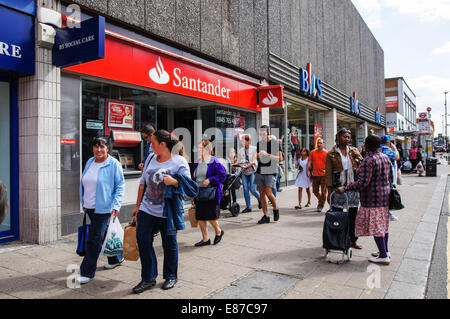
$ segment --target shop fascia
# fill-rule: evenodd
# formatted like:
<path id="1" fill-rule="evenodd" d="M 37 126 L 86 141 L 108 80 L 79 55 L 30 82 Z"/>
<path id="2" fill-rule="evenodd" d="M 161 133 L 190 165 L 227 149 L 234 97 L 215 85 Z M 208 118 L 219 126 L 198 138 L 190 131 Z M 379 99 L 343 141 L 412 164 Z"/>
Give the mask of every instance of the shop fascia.
<path id="1" fill-rule="evenodd" d="M 321 86 L 322 80 L 314 74 L 312 72 L 312 65 L 311 63 L 307 63 L 307 68 L 305 69 L 301 68 L 300 71 L 300 90 L 306 94 L 307 94 L 313 97 L 316 97 L 320 99 L 322 96 L 322 88 Z"/>

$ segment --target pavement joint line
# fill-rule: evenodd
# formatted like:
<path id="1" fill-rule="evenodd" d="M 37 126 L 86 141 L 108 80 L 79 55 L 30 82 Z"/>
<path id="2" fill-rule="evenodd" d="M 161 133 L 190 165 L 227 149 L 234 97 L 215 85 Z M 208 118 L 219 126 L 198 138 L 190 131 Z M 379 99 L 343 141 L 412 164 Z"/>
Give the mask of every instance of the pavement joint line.
<path id="1" fill-rule="evenodd" d="M 395 277 L 385 297 L 394 298 L 398 298 L 392 291 L 393 283 L 396 282 L 410 284 L 415 286 L 420 287 L 421 294 L 420 298 L 418 295 L 415 299 L 424 299 L 429 278 L 429 274 L 431 263 L 432 256 L 426 260 L 427 264 L 427 268 L 426 273 L 422 276 L 419 274 L 417 275 L 421 277 L 426 277 L 425 284 L 416 284 L 408 282 L 398 280 L 397 278 L 401 278 L 407 270 L 405 270 L 408 260 L 417 261 L 419 260 L 407 257 L 410 250 L 412 250 L 411 244 L 414 242 L 421 242 L 416 238 L 418 235 L 417 229 L 422 225 L 426 225 L 425 223 L 434 225 L 434 223 L 426 222 L 421 220 L 416 229 L 416 231 L 405 253 L 405 256 Z M 430 202 L 427 207 L 426 212 L 427 214 L 432 208 L 433 210 L 432 203 L 440 203 L 441 211 L 442 209 L 447 181 L 449 174 L 445 175 L 441 175 L 440 179 L 435 189 L 434 194 Z M 431 236 L 433 234 L 432 250 L 434 250 L 436 236 L 437 234 L 437 229 L 439 224 L 437 222 L 435 231 L 426 231 L 427 235 Z M 439 220 L 441 214 L 433 216 Z M 418 233 L 426 233 L 423 229 Z M 438 198 L 437 196 L 442 196 Z M 444 189 L 442 192 L 442 188 Z M 401 266 L 405 265 L 405 267 Z"/>

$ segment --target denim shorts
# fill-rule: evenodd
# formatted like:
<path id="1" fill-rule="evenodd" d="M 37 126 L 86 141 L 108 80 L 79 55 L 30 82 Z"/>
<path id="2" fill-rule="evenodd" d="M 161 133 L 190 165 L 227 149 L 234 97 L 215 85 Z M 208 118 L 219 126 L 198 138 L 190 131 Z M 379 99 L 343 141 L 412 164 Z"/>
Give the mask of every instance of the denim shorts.
<path id="1" fill-rule="evenodd" d="M 274 174 L 262 174 L 256 173 L 255 175 L 254 184 L 258 186 L 271 187 L 272 189 L 276 187 L 276 175 Z"/>

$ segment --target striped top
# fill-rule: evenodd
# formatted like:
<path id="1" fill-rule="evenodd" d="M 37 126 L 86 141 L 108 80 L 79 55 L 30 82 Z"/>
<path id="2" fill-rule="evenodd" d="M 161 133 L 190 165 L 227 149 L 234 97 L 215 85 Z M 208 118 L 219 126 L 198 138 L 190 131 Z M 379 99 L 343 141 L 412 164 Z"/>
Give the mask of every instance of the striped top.
<path id="1" fill-rule="evenodd" d="M 368 153 L 357 171 L 358 180 L 354 183 L 348 185 L 346 189 L 360 192 L 360 198 L 361 206 L 367 208 L 384 207 L 388 207 L 389 205 L 390 183 L 389 183 L 392 172 L 392 165 L 388 156 L 380 152 L 375 153 Z"/>

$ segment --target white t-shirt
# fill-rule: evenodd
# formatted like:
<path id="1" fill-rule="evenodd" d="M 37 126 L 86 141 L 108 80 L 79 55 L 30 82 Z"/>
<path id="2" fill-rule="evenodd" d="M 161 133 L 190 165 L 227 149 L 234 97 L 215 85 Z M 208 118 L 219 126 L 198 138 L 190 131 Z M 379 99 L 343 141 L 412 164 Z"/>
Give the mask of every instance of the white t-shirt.
<path id="1" fill-rule="evenodd" d="M 103 166 L 104 162 L 98 163 L 94 160 L 89 167 L 88 171 L 86 173 L 83 177 L 82 181 L 84 189 L 83 200 L 85 209 L 95 209 L 96 198 L 96 194 L 98 175 L 99 169 Z"/>
<path id="2" fill-rule="evenodd" d="M 342 157 L 342 161 L 343 167 L 344 170 L 348 170 L 349 158 L 347 155 L 346 157 Z"/>

